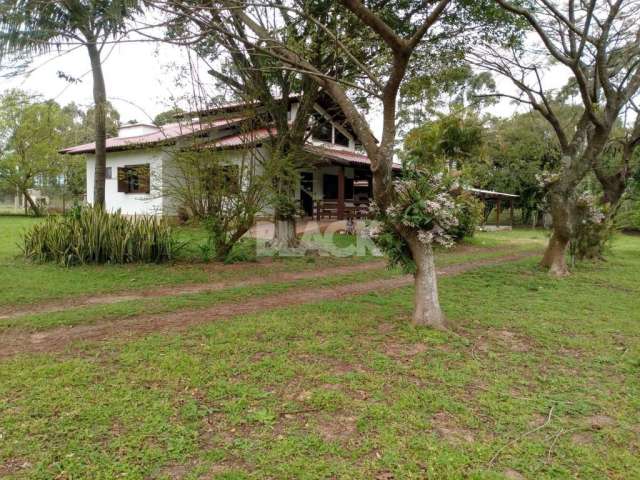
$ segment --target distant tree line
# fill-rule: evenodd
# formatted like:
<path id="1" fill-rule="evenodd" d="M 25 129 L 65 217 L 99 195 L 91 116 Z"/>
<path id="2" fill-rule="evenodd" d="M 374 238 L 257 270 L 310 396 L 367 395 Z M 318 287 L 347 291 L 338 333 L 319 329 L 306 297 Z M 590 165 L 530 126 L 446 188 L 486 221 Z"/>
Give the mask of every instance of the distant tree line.
<path id="1" fill-rule="evenodd" d="M 59 150 L 65 147 L 95 141 L 95 116 L 93 107 L 84 109 L 73 103 L 63 106 L 52 100 L 46 100 L 19 90 L 11 90 L 0 96 L 0 189 L 8 194 L 23 196 L 25 203 L 25 209 L 36 215 L 40 215 L 46 211 L 45 206 L 33 199 L 30 191 L 37 189 L 49 196 L 56 196 L 71 200 L 84 194 L 86 190 L 86 172 L 85 159 L 81 157 L 60 155 Z M 119 113 L 108 103 L 105 111 L 107 136 L 117 136 L 119 124 Z"/>

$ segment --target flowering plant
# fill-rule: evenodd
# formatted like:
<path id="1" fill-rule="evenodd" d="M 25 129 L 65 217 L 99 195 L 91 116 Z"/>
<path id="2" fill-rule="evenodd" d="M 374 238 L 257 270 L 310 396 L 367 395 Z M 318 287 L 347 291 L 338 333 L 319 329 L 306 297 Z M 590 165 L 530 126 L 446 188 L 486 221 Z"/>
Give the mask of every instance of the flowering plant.
<path id="1" fill-rule="evenodd" d="M 425 245 L 440 245 L 448 248 L 469 231 L 473 232 L 481 214 L 477 200 L 465 193 L 456 174 L 431 173 L 427 170 L 417 168 L 405 170 L 404 175 L 393 182 L 394 191 L 393 202 L 383 211 L 374 205 L 373 217 L 380 221 L 380 229 L 373 234 L 374 241 L 389 256 L 391 263 L 400 265 L 410 272 L 414 271 L 415 267 L 407 241 L 400 235 L 398 226 L 417 232 L 417 239 Z M 465 219 L 465 225 L 461 225 L 460 217 Z M 470 227 L 467 223 L 474 223 Z"/>

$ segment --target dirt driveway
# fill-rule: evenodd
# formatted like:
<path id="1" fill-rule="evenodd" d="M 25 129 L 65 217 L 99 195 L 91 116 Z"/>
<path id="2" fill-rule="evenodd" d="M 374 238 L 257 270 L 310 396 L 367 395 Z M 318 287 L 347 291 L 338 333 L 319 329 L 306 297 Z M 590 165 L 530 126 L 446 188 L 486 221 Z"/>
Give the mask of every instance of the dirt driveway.
<path id="1" fill-rule="evenodd" d="M 388 279 L 380 279 L 332 287 L 296 289 L 289 291 L 255 298 L 241 303 L 233 302 L 218 304 L 209 308 L 175 312 L 158 315 L 144 315 L 118 320 L 103 321 L 95 324 L 55 328 L 38 333 L 8 332 L 0 335 L 0 359 L 23 353 L 42 353 L 63 351 L 75 341 L 98 341 L 116 338 L 126 339 L 139 337 L 149 333 L 182 331 L 193 326 L 231 317 L 294 305 L 339 299 L 349 296 L 364 294 L 373 291 L 386 291 L 410 285 L 413 279 L 409 276 L 401 276 Z M 448 266 L 438 270 L 439 276 L 454 275 L 481 267 L 516 261 L 538 254 L 529 252 L 509 255 Z M 366 270 L 368 268 L 381 268 L 379 261 L 372 264 L 330 269 L 332 274 Z M 327 276 L 328 270 L 285 274 L 289 280 Z M 122 295 L 113 297 L 113 302 L 132 299 Z M 197 286 L 205 291 L 212 289 L 211 284 Z M 171 289 L 168 294 L 175 295 L 175 289 Z M 220 288 L 227 288 L 222 284 L 215 284 Z M 49 308 L 54 308 L 54 304 L 49 304 Z M 112 297 L 101 297 L 105 300 Z M 82 306 L 81 302 L 75 306 Z M 160 289 L 155 292 L 165 291 Z"/>

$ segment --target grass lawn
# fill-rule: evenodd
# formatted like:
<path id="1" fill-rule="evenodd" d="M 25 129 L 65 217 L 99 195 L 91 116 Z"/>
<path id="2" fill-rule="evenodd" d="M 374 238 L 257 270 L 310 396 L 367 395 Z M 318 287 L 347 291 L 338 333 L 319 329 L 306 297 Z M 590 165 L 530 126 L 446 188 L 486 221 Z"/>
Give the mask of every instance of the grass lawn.
<path id="1" fill-rule="evenodd" d="M 80 344 L 60 354 L 17 356 L 0 362 L 0 478 L 183 479 L 381 479 L 468 478 L 477 479 L 640 478 L 640 246 L 640 237 L 619 236 L 607 263 L 579 265 L 571 277 L 557 281 L 537 269 L 535 257 L 440 279 L 441 302 L 453 329 L 446 333 L 411 327 L 412 287 L 383 294 L 372 293 L 343 300 L 291 306 L 209 323 L 178 334 L 156 334 L 137 339 Z M 200 264 L 153 266 L 143 275 L 136 266 L 69 269 L 27 264 L 15 258 L 15 235 L 8 234 L 0 217 L 0 280 L 7 265 L 26 277 L 45 294 L 60 286 L 38 286 L 37 277 L 72 283 L 84 274 L 84 284 L 64 295 L 118 289 L 117 281 L 102 283 L 96 272 L 110 278 L 140 275 L 180 282 L 177 270 L 215 272 Z M 510 250 L 539 248 L 545 237 L 530 230 L 477 235 L 467 248 L 440 256 L 440 264 L 495 254 L 494 247 Z M 181 309 L 192 303 L 221 301 L 214 295 L 247 296 L 252 290 L 238 289 L 185 300 L 169 297 L 141 308 Z M 264 288 L 303 288 L 365 279 L 367 273 L 348 276 Z M 95 312 L 89 308 L 55 314 L 59 325 L 83 314 L 95 319 Z M 275 262 L 283 268 L 317 268 L 294 259 Z M 25 301 L 14 294 L 3 299 L 8 303 Z"/>
<path id="2" fill-rule="evenodd" d="M 28 263 L 21 258 L 19 245 L 22 231 L 39 220 L 33 218 L 16 216 L 0 216 L 0 306 L 23 304 L 74 296 L 149 289 L 153 287 L 219 281 L 243 280 L 254 277 L 258 272 L 267 273 L 311 270 L 325 267 L 349 265 L 370 261 L 374 258 L 357 256 L 343 257 L 322 256 L 318 257 L 287 257 L 268 262 L 237 264 L 232 268 L 216 263 L 204 263 L 199 258 L 197 245 L 207 238 L 202 229 L 187 227 L 177 227 L 178 239 L 188 242 L 176 263 L 160 265 L 133 265 L 83 266 L 66 269 L 53 265 L 40 265 Z M 492 249 L 507 246 L 514 249 L 542 248 L 544 237 L 543 232 L 518 231 L 507 234 L 480 234 L 469 242 L 470 246 L 486 250 L 486 252 L 465 253 L 465 249 L 449 252 L 443 252 L 439 259 L 441 265 L 483 256 L 503 255 L 504 251 L 495 253 Z M 322 238 L 324 244 L 334 242 L 340 246 L 352 241 L 336 234 L 335 238 Z"/>

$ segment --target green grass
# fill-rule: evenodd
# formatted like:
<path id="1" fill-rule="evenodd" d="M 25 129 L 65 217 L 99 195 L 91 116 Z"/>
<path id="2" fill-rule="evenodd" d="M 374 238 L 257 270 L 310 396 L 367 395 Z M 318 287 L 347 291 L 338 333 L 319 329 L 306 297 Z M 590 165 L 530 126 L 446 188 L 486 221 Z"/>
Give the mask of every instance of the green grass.
<path id="1" fill-rule="evenodd" d="M 115 320 L 139 315 L 160 314 L 186 310 L 195 310 L 207 308 L 222 303 L 239 303 L 248 300 L 302 288 L 323 288 L 397 276 L 400 272 L 394 269 L 375 269 L 371 271 L 332 276 L 323 278 L 307 279 L 285 282 L 271 282 L 250 287 L 232 287 L 216 291 L 170 296 L 151 297 L 141 300 L 129 301 L 64 310 L 59 312 L 51 312 L 22 316 L 16 318 L 0 319 L 0 330 L 20 330 L 37 331 L 59 326 L 84 325 L 106 320 Z"/>
<path id="2" fill-rule="evenodd" d="M 441 478 L 502 479 L 517 472 L 528 479 L 640 478 L 640 387 L 637 381 L 640 370 L 640 237 L 619 236 L 613 243 L 613 251 L 607 263 L 580 265 L 569 279 L 554 279 L 537 269 L 535 259 L 473 271 L 440 280 L 441 300 L 453 331 L 444 333 L 409 326 L 413 288 L 311 305 L 301 305 L 220 321 L 177 334 L 150 335 L 142 339 L 79 345 L 62 355 L 26 355 L 3 361 L 0 373 L 0 475 L 4 478 L 140 478 L 292 479 Z M 545 238 L 530 231 L 480 235 L 472 242 L 481 248 L 509 244 L 515 249 L 537 244 Z"/>
<path id="3" fill-rule="evenodd" d="M 358 256 L 338 257 L 329 256 L 311 257 L 283 257 L 267 264 L 261 263 L 256 264 L 248 263 L 232 268 L 216 263 L 199 262 L 197 245 L 206 239 L 206 234 L 202 229 L 194 227 L 176 227 L 177 237 L 186 244 L 178 261 L 170 264 L 81 266 L 70 268 L 63 268 L 56 265 L 30 263 L 21 258 L 19 245 L 22 231 L 38 219 L 14 216 L 0 216 L 0 286 L 0 307 L 4 306 L 34 303 L 67 297 L 149 289 L 155 287 L 204 282 L 241 280 L 267 273 L 310 270 L 325 267 L 356 264 L 373 260 L 370 256 Z M 542 233 L 526 231 L 525 232 L 485 233 L 479 234 L 470 241 L 470 245 L 488 249 L 502 246 L 517 249 L 536 248 L 543 237 Z M 438 259 L 440 265 L 477 258 L 478 252 L 468 254 L 463 251 L 441 252 Z M 332 241 L 340 248 L 353 243 L 353 238 L 336 234 L 335 238 L 324 237 L 321 242 L 325 247 Z"/>
<path id="4" fill-rule="evenodd" d="M 197 245 L 206 237 L 201 229 L 190 227 L 180 227 L 176 229 L 178 238 L 187 244 L 178 262 L 167 264 L 82 266 L 65 269 L 56 265 L 44 264 L 33 264 L 24 260 L 20 255 L 19 241 L 23 230 L 38 220 L 26 217 L 0 216 L 0 286 L 0 306 L 25 304 L 71 296 L 139 290 L 161 286 L 229 280 L 240 280 L 252 277 L 257 272 L 299 271 L 317 268 L 358 263 L 371 259 L 365 258 L 344 258 L 322 257 L 311 259 L 301 257 L 283 258 L 266 265 L 246 264 L 237 268 L 229 268 L 217 263 L 203 263 L 197 257 Z"/>

